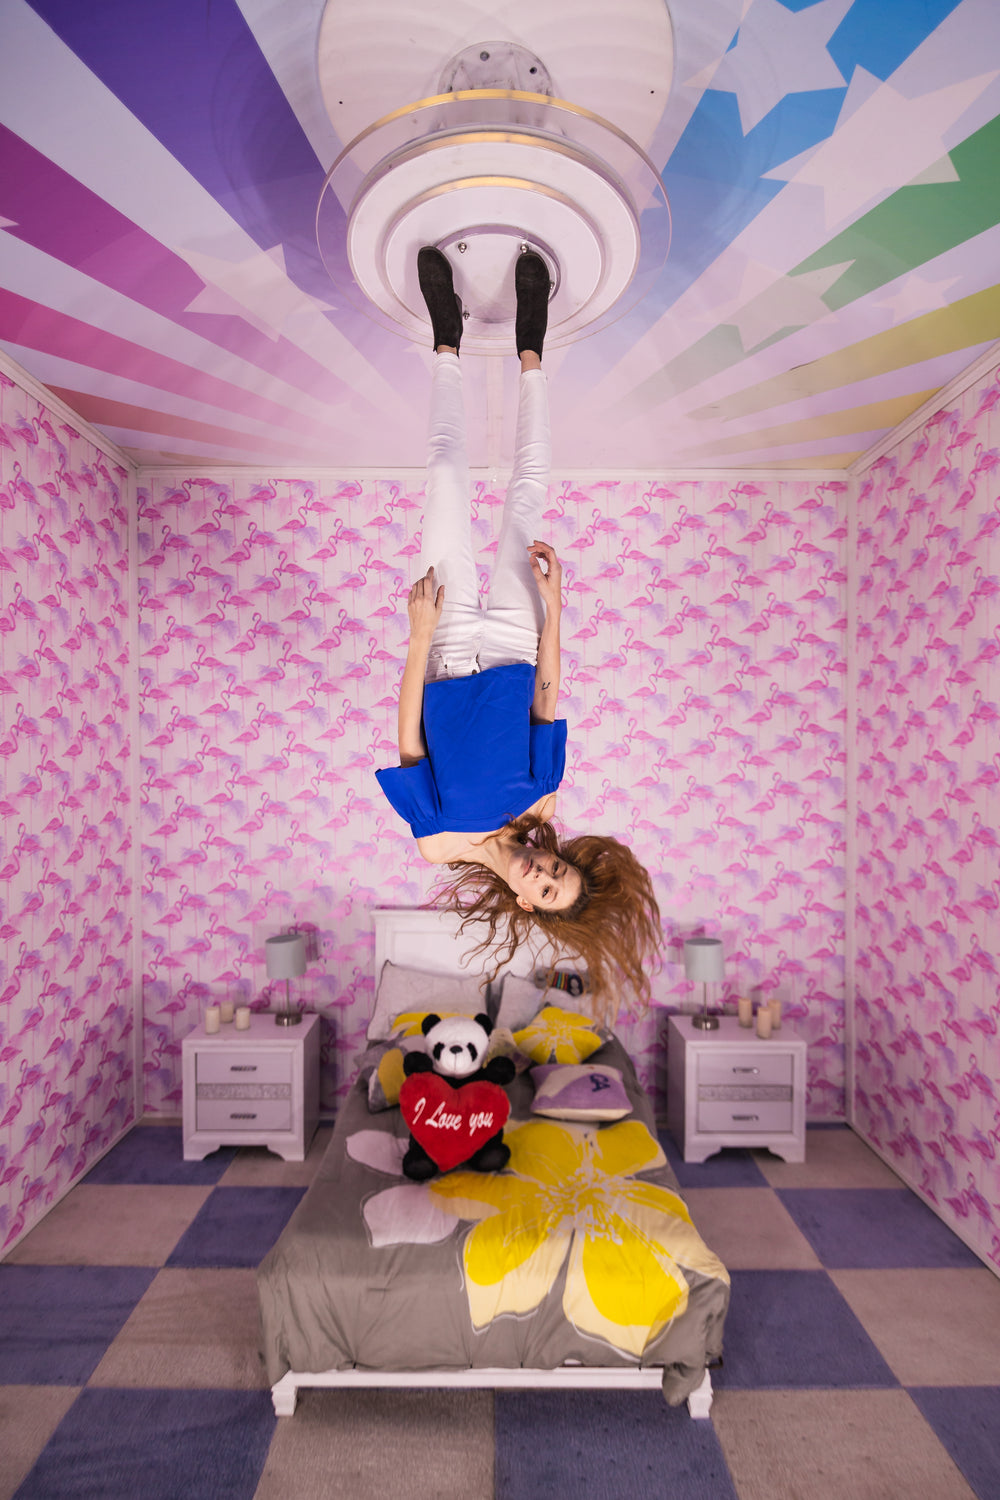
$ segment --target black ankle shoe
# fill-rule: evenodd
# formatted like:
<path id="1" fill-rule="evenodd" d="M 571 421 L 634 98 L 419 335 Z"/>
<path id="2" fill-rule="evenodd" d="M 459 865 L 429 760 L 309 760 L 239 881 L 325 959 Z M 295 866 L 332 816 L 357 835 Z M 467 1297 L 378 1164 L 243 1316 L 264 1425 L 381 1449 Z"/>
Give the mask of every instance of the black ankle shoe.
<path id="1" fill-rule="evenodd" d="M 541 357 L 547 325 L 548 303 L 551 286 L 547 268 L 540 255 L 529 251 L 520 255 L 515 266 L 515 287 L 517 299 L 515 330 L 516 349 L 518 356 L 527 350 Z"/>
<path id="2" fill-rule="evenodd" d="M 462 303 L 454 289 L 451 266 L 444 255 L 434 247 L 424 246 L 419 250 L 417 260 L 419 285 L 431 319 L 434 350 L 443 345 L 459 350 L 463 328 Z"/>

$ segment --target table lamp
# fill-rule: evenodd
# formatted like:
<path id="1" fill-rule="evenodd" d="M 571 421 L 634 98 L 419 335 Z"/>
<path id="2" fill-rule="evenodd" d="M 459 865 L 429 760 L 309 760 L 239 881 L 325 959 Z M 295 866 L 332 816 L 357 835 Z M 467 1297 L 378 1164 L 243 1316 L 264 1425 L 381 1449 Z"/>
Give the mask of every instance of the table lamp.
<path id="1" fill-rule="evenodd" d="M 301 1012 L 290 1009 L 289 982 L 292 977 L 299 977 L 306 972 L 306 946 L 304 934 L 288 933 L 269 937 L 265 943 L 266 968 L 269 979 L 285 979 L 285 1008 L 275 1013 L 275 1024 L 286 1027 L 300 1023 L 302 1019 Z"/>
<path id="2" fill-rule="evenodd" d="M 709 983 L 721 982 L 724 978 L 724 953 L 722 940 L 716 938 L 695 937 L 684 940 L 684 961 L 686 977 L 689 981 L 701 982 L 703 986 L 703 1010 L 692 1015 L 692 1024 L 695 1028 L 704 1030 L 719 1029 L 719 1019 L 708 1013 L 707 988 Z"/>

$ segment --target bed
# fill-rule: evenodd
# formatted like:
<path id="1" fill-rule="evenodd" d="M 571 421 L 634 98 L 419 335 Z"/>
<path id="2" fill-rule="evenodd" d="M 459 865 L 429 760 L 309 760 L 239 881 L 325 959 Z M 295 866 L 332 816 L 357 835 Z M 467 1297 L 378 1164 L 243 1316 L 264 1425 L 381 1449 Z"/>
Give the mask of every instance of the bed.
<path id="1" fill-rule="evenodd" d="M 672 1406 L 687 1402 L 692 1417 L 708 1417 L 712 1395 L 709 1367 L 720 1360 L 730 1283 L 725 1269 L 696 1233 L 657 1139 L 651 1106 L 622 1043 L 608 1030 L 560 1020 L 558 1034 L 585 1049 L 582 1063 L 551 1054 L 547 1067 L 525 1066 L 508 1087 L 512 1110 L 504 1132 L 513 1156 L 499 1175 L 458 1170 L 415 1184 L 401 1174 L 409 1136 L 398 1107 L 372 1108 L 387 1051 L 417 1030 L 422 1012 L 486 1009 L 477 977 L 464 968 L 472 942 L 458 936 L 456 917 L 429 909 L 385 909 L 375 912 L 378 989 L 371 1056 L 342 1108 L 316 1177 L 257 1274 L 263 1354 L 276 1415 L 292 1415 L 300 1387 L 392 1386 L 656 1388 Z M 521 1020 L 517 1044 L 544 1050 L 564 997 L 509 974 L 490 999 L 501 1039 Z M 571 1076 L 600 1079 L 617 1111 L 539 1113 L 541 1096 L 560 1084 Z"/>

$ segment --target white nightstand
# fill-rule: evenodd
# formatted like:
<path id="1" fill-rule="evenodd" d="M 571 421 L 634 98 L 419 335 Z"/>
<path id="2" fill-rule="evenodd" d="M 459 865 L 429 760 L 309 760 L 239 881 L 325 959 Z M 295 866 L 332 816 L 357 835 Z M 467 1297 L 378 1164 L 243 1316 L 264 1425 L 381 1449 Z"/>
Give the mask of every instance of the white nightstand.
<path id="1" fill-rule="evenodd" d="M 319 1114 L 319 1016 L 307 1015 L 294 1028 L 277 1027 L 272 1014 L 252 1014 L 249 1030 L 238 1031 L 232 1022 L 210 1036 L 200 1025 L 182 1042 L 184 1160 L 199 1160 L 222 1145 L 263 1145 L 288 1161 L 302 1161 L 317 1127 Z"/>
<path id="2" fill-rule="evenodd" d="M 787 1161 L 802 1162 L 805 1158 L 806 1043 L 784 1028 L 764 1041 L 751 1029 L 740 1027 L 736 1017 L 721 1017 L 719 1029 L 707 1032 L 693 1027 L 689 1016 L 670 1017 L 668 1036 L 667 1123 L 686 1161 L 699 1162 L 726 1146 L 766 1147 Z"/>

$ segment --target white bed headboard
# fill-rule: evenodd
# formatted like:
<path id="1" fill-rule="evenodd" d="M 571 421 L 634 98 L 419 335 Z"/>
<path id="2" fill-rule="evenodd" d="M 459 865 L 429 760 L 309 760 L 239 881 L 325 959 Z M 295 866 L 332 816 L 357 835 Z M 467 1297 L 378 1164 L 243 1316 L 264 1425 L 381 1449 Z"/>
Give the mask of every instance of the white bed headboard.
<path id="1" fill-rule="evenodd" d="M 487 930 L 481 923 L 470 927 L 459 937 L 460 918 L 456 913 L 434 908 L 375 908 L 373 914 L 375 929 L 375 966 L 376 984 L 385 962 L 445 974 L 483 975 L 490 969 L 489 955 L 485 954 L 475 961 L 468 961 Z"/>
<path id="2" fill-rule="evenodd" d="M 436 908 L 373 908 L 375 931 L 375 990 L 385 962 L 443 974 L 479 976 L 492 971 L 493 966 L 489 950 L 473 959 L 471 955 L 488 932 L 488 924 L 472 923 L 459 935 L 460 919 L 456 913 Z M 519 948 L 512 963 L 500 970 L 500 975 L 509 972 L 528 976 L 541 964 L 550 963 L 552 951 L 548 941 L 539 934 L 533 934 Z"/>

